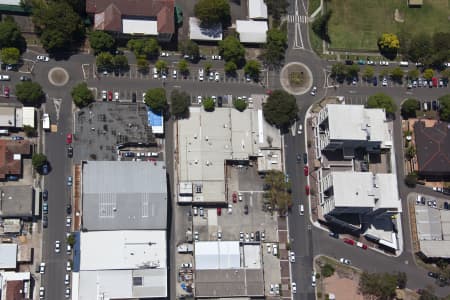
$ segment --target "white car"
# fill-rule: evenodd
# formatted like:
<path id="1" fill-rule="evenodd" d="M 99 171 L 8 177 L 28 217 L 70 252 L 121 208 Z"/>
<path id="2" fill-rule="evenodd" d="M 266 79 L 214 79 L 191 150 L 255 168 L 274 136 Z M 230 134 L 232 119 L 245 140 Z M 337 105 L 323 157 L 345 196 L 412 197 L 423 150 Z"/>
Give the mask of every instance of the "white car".
<path id="1" fill-rule="evenodd" d="M 196 216 L 198 215 L 198 208 L 195 206 L 193 206 L 193 215 Z"/>
<path id="2" fill-rule="evenodd" d="M 119 92 L 116 92 L 115 91 L 114 96 L 115 101 L 119 101 Z"/>
<path id="3" fill-rule="evenodd" d="M 228 204 L 228 214 L 232 214 L 232 204 Z"/>
<path id="4" fill-rule="evenodd" d="M 70 283 L 70 276 L 67 272 L 65 275 L 65 285 L 69 285 Z"/>
<path id="5" fill-rule="evenodd" d="M 238 200 L 241 201 L 243 200 L 243 196 L 241 192 L 238 192 Z"/>
<path id="6" fill-rule="evenodd" d="M 39 299 L 44 299 L 45 297 L 45 288 L 41 286 L 39 289 Z"/>
<path id="7" fill-rule="evenodd" d="M 217 83 L 220 79 L 220 74 L 217 72 L 215 72 L 215 80 Z"/>
<path id="8" fill-rule="evenodd" d="M 251 79 L 249 75 L 247 73 L 245 76 L 246 81 L 249 82 L 251 81 Z"/>
<path id="9" fill-rule="evenodd" d="M 292 293 L 294 293 L 295 294 L 297 290 L 296 285 L 296 283 L 294 282 L 292 282 L 291 287 Z"/>
<path id="10" fill-rule="evenodd" d="M 167 52 L 161 52 L 160 56 L 163 57 L 169 57 L 169 53 Z"/>
<path id="11" fill-rule="evenodd" d="M 217 239 L 220 240 L 222 239 L 222 233 L 223 232 L 219 231 L 217 233 Z"/>
<path id="12" fill-rule="evenodd" d="M 347 259 L 343 258 L 339 258 L 341 259 L 339 260 L 342 264 L 349 265 L 351 264 L 351 261 Z"/>
<path id="13" fill-rule="evenodd" d="M 67 216 L 69 217 L 66 217 L 66 227 L 70 227 L 71 225 L 71 221 L 72 221 L 71 217 Z"/>
<path id="14" fill-rule="evenodd" d="M 202 96 L 198 96 L 197 99 L 198 104 L 201 104 L 202 102 Z"/>
<path id="15" fill-rule="evenodd" d="M 45 273 L 45 269 L 46 265 L 45 262 L 41 262 L 39 266 L 39 272 L 40 274 L 44 274 Z"/>
<path id="16" fill-rule="evenodd" d="M 153 78 L 156 79 L 159 77 L 158 71 L 156 67 L 154 67 L 153 70 Z"/>
<path id="17" fill-rule="evenodd" d="M 272 249 L 272 245 L 271 244 L 267 244 L 267 253 L 270 254 Z"/>
<path id="18" fill-rule="evenodd" d="M 199 80 L 202 81 L 204 80 L 204 73 L 203 69 L 199 69 L 198 74 L 199 72 Z"/>
<path id="19" fill-rule="evenodd" d="M 143 98 L 142 102 L 145 103 L 145 99 L 146 93 L 144 93 L 146 92 L 142 93 L 142 100 Z"/>
<path id="20" fill-rule="evenodd" d="M 295 254 L 292 250 L 289 254 L 289 259 L 291 263 L 295 263 Z"/>
<path id="21" fill-rule="evenodd" d="M 71 262 L 69 261 L 67 261 L 66 266 L 66 271 L 71 271 L 72 269 Z"/>
<path id="22" fill-rule="evenodd" d="M 173 74 L 172 75 L 173 79 L 177 79 L 177 71 L 175 70 L 173 70 Z"/>
<path id="23" fill-rule="evenodd" d="M 60 253 L 60 241 L 56 240 L 58 241 L 55 241 L 55 253 Z"/>
<path id="24" fill-rule="evenodd" d="M 47 61 L 49 61 L 49 57 L 47 56 L 39 55 L 35 58 L 39 61 L 49 62 Z"/>
<path id="25" fill-rule="evenodd" d="M 385 77 L 382 81 L 382 86 L 387 86 L 387 82 L 388 83 L 386 78 Z"/>
<path id="26" fill-rule="evenodd" d="M 302 124 L 299 124 L 298 130 L 297 134 L 302 134 L 303 127 Z"/>
<path id="27" fill-rule="evenodd" d="M 369 60 L 367 61 L 367 65 L 375 65 L 377 64 L 373 61 Z"/>
<path id="28" fill-rule="evenodd" d="M 194 240 L 197 241 L 199 240 L 199 234 L 196 230 L 194 233 Z"/>
<path id="29" fill-rule="evenodd" d="M 70 298 L 71 291 L 70 287 L 67 287 L 65 290 L 65 298 Z"/>
<path id="30" fill-rule="evenodd" d="M 101 94 L 102 96 L 102 100 L 105 101 L 107 100 L 107 91 L 106 90 L 102 90 Z"/>
<path id="31" fill-rule="evenodd" d="M 250 241 L 250 237 L 249 233 L 246 233 L 245 236 L 245 241 L 248 242 Z"/>
<path id="32" fill-rule="evenodd" d="M 312 96 L 315 96 L 317 92 L 317 87 L 315 86 L 314 85 L 310 93 Z"/>
<path id="33" fill-rule="evenodd" d="M 240 242 L 243 242 L 244 240 L 244 233 L 242 232 L 240 232 Z"/>
<path id="34" fill-rule="evenodd" d="M 222 59 L 220 55 L 212 55 L 212 60 L 221 60 Z"/>
<path id="35" fill-rule="evenodd" d="M 183 268 L 192 268 L 193 267 L 192 263 L 182 263 L 181 266 Z"/>

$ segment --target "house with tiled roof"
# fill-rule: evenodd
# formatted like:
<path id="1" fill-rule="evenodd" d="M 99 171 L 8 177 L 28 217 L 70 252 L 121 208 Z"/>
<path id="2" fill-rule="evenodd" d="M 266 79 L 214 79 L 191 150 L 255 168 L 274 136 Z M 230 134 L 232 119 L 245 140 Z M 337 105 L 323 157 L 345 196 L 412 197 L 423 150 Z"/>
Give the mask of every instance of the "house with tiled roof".
<path id="1" fill-rule="evenodd" d="M 19 176 L 22 174 L 22 160 L 23 156 L 29 156 L 31 153 L 31 147 L 29 141 L 25 140 L 17 140 L 19 141 L 11 140 L 0 140 L 0 180 L 5 180 L 8 175 L 12 175 Z"/>
<path id="2" fill-rule="evenodd" d="M 174 8 L 174 0 L 86 0 L 86 12 L 93 20 L 95 30 L 107 31 L 111 33 L 119 34 L 145 36 L 155 36 L 161 41 L 170 41 L 175 31 Z"/>
<path id="3" fill-rule="evenodd" d="M 450 180 L 450 124 L 445 122 L 439 122 L 430 127 L 426 127 L 425 122 L 419 121 L 414 124 L 414 132 L 418 170 L 419 176 L 427 179 L 436 180 Z"/>

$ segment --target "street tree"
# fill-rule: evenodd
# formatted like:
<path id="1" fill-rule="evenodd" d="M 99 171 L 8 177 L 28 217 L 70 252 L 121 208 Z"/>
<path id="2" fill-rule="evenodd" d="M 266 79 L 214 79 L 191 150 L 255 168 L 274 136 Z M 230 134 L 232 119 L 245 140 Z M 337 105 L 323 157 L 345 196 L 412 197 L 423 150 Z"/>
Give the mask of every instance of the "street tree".
<path id="1" fill-rule="evenodd" d="M 416 153 L 416 149 L 413 145 L 409 145 L 411 146 L 408 146 L 405 153 L 405 157 L 409 160 L 411 160 L 415 157 Z"/>
<path id="2" fill-rule="evenodd" d="M 448 80 L 449 80 L 450 76 L 450 68 L 447 68 L 440 73 L 440 74 L 443 79 Z"/>
<path id="3" fill-rule="evenodd" d="M 423 74 L 424 79 L 429 80 L 431 80 L 433 78 L 434 74 L 434 73 L 433 69 L 429 68 L 425 70 Z"/>
<path id="4" fill-rule="evenodd" d="M 408 52 L 407 58 L 412 61 L 421 63 L 427 65 L 429 62 L 429 58 L 431 53 L 432 45 L 430 37 L 425 33 L 420 33 L 412 37 L 409 47 Z"/>
<path id="5" fill-rule="evenodd" d="M 312 26 L 312 31 L 319 37 L 324 41 L 329 43 L 331 41 L 328 32 L 328 23 L 330 19 L 332 14 L 332 10 L 327 10 L 323 15 L 319 16 L 313 21 Z"/>
<path id="6" fill-rule="evenodd" d="M 111 35 L 106 32 L 102 31 L 98 31 L 96 30 L 88 34 L 88 37 L 90 45 L 93 50 L 95 55 L 102 52 L 108 52 L 115 48 L 115 40 Z"/>
<path id="7" fill-rule="evenodd" d="M 403 70 L 399 67 L 396 67 L 391 70 L 390 71 L 390 75 L 393 81 L 400 83 L 402 82 L 404 75 L 404 74 Z"/>
<path id="8" fill-rule="evenodd" d="M 227 25 L 230 21 L 230 6 L 228 0 L 199 0 L 195 6 L 194 9 L 195 16 L 201 21 L 202 25 L 207 26 L 216 25 L 214 24 L 220 23 L 223 25 Z"/>
<path id="9" fill-rule="evenodd" d="M 0 24 L 0 48 L 4 48 L 11 47 L 17 48 L 22 54 L 26 49 L 26 42 L 24 38 L 21 33 L 20 29 L 16 23 L 13 18 L 5 18 Z"/>
<path id="10" fill-rule="evenodd" d="M 226 74 L 230 76 L 236 76 L 237 66 L 234 62 L 230 61 L 228 62 L 226 62 L 224 68 Z"/>
<path id="11" fill-rule="evenodd" d="M 333 266 L 331 264 L 327 263 L 322 267 L 321 268 L 321 273 L 323 277 L 330 277 L 334 274 L 335 270 Z"/>
<path id="12" fill-rule="evenodd" d="M 156 113 L 164 113 L 167 108 L 167 101 L 166 96 L 165 89 L 161 88 L 155 88 L 147 90 L 144 100 L 144 101 L 150 108 L 150 109 Z"/>
<path id="13" fill-rule="evenodd" d="M 264 116 L 267 122 L 279 128 L 284 128 L 290 125 L 297 118 L 298 108 L 295 97 L 288 93 L 282 90 L 275 90 L 268 98 L 266 103 L 263 106 L 263 110 Z"/>
<path id="14" fill-rule="evenodd" d="M 407 74 L 408 79 L 412 80 L 416 80 L 419 76 L 419 70 L 417 69 L 412 69 L 408 71 Z"/>
<path id="15" fill-rule="evenodd" d="M 188 75 L 189 73 L 189 63 L 184 59 L 183 59 L 179 61 L 178 66 L 179 72 L 183 75 Z"/>
<path id="16" fill-rule="evenodd" d="M 265 0 L 269 14 L 278 22 L 280 21 L 281 16 L 285 14 L 287 10 L 288 4 L 287 0 Z"/>
<path id="17" fill-rule="evenodd" d="M 261 70 L 261 64 L 256 60 L 249 60 L 250 61 L 247 61 L 245 67 L 244 65 L 244 70 L 245 74 L 246 74 L 255 81 L 259 81 L 259 77 Z"/>
<path id="18" fill-rule="evenodd" d="M 378 46 L 381 54 L 391 59 L 395 58 L 396 55 L 400 47 L 400 43 L 398 38 L 396 34 L 390 33 L 383 33 L 379 39 L 378 40 Z"/>
<path id="19" fill-rule="evenodd" d="M 219 51 L 220 53 L 223 57 L 226 62 L 233 62 L 238 66 L 242 66 L 245 60 L 245 50 L 244 46 L 240 43 L 239 39 L 234 36 L 230 35 L 223 40 L 219 42 Z"/>
<path id="20" fill-rule="evenodd" d="M 335 80 L 341 83 L 344 81 L 346 74 L 346 67 L 343 63 L 337 62 L 339 63 L 335 63 L 332 67 L 331 73 L 331 77 Z"/>
<path id="21" fill-rule="evenodd" d="M 180 43 L 179 48 L 183 56 L 184 55 L 188 55 L 192 60 L 196 60 L 198 59 L 200 54 L 199 49 L 199 47 L 197 43 L 191 40 L 185 40 L 181 42 Z"/>
<path id="22" fill-rule="evenodd" d="M 205 110 L 205 111 L 210 112 L 214 111 L 215 107 L 215 103 L 214 100 L 210 97 L 209 97 L 203 100 L 203 106 Z"/>
<path id="23" fill-rule="evenodd" d="M 180 91 L 176 89 L 174 89 L 171 93 L 171 114 L 177 118 L 187 118 L 189 117 L 190 95 L 188 94 L 184 91 Z"/>
<path id="24" fill-rule="evenodd" d="M 100 52 L 96 57 L 96 63 L 97 69 L 101 71 L 102 70 L 111 71 L 114 67 L 114 58 L 112 54 L 108 52 Z"/>
<path id="25" fill-rule="evenodd" d="M 385 69 L 382 69 L 379 73 L 379 78 L 381 79 L 385 78 L 389 76 L 389 70 Z"/>
<path id="26" fill-rule="evenodd" d="M 392 299 L 395 295 L 397 284 L 397 276 L 392 274 L 386 273 L 373 273 L 363 272 L 360 277 L 359 285 L 359 289 L 363 295 L 371 295 L 377 297 L 377 299 L 385 300 Z"/>
<path id="27" fill-rule="evenodd" d="M 267 31 L 267 36 L 266 43 L 264 47 L 264 51 L 262 57 L 265 65 L 272 67 L 279 67 L 282 63 L 285 57 L 285 53 L 287 46 L 287 33 L 284 31 L 276 28 L 272 28 Z"/>
<path id="28" fill-rule="evenodd" d="M 2 49 L 0 54 L 2 62 L 6 64 L 13 65 L 14 65 L 18 63 L 20 58 L 20 53 L 19 49 L 11 47 L 7 47 Z"/>
<path id="29" fill-rule="evenodd" d="M 88 105 L 94 101 L 94 96 L 91 90 L 90 90 L 85 82 L 82 82 L 73 87 L 71 94 L 73 101 L 77 107 L 82 108 Z"/>
<path id="30" fill-rule="evenodd" d="M 404 101 L 401 106 L 401 114 L 404 119 L 413 118 L 417 117 L 416 116 L 416 111 L 420 109 L 420 104 L 418 100 L 410 98 Z"/>
<path id="31" fill-rule="evenodd" d="M 380 108 L 384 109 L 387 115 L 393 115 L 397 109 L 396 105 L 393 99 L 389 96 L 383 93 L 378 93 L 369 97 L 367 103 L 367 107 L 370 108 Z"/>
<path id="32" fill-rule="evenodd" d="M 80 17 L 68 3 L 63 1 L 52 1 L 48 2 L 41 2 L 33 6 L 32 12 L 33 16 L 32 20 L 37 30 L 43 47 L 50 53 L 57 53 L 68 50 L 72 47 L 80 43 L 84 37 L 84 26 Z"/>
<path id="33" fill-rule="evenodd" d="M 440 118 L 441 120 L 446 122 L 450 122 L 450 94 L 448 94 L 438 98 L 438 99 L 440 106 Z"/>
<path id="34" fill-rule="evenodd" d="M 372 66 L 368 66 L 364 68 L 363 74 L 362 76 L 364 80 L 369 81 L 373 79 L 375 72 L 373 67 Z"/>
<path id="35" fill-rule="evenodd" d="M 115 69 L 121 71 L 128 70 L 129 68 L 128 60 L 126 56 L 124 55 L 115 55 L 112 61 Z"/>
<path id="36" fill-rule="evenodd" d="M 38 106 L 40 105 L 45 98 L 45 95 L 40 84 L 35 82 L 29 81 L 23 81 L 25 82 L 18 83 L 15 88 L 16 92 L 17 99 L 25 105 Z"/>
<path id="37" fill-rule="evenodd" d="M 129 40 L 127 44 L 127 48 L 134 52 L 135 56 L 138 57 L 145 57 L 149 59 L 153 60 L 159 57 L 160 51 L 160 47 L 157 40 L 154 38 L 148 38 L 144 39 L 133 39 Z"/>
<path id="38" fill-rule="evenodd" d="M 286 179 L 285 175 L 280 171 L 273 170 L 266 173 L 264 180 L 265 185 L 270 188 L 265 192 L 265 198 L 268 199 L 272 206 L 277 208 L 283 215 L 292 204 L 292 200 L 291 196 L 288 192 L 290 189 L 290 183 Z"/>
<path id="39" fill-rule="evenodd" d="M 36 170 L 40 170 L 47 162 L 47 158 L 44 154 L 40 153 L 33 153 L 32 158 L 32 164 L 35 169 Z"/>
<path id="40" fill-rule="evenodd" d="M 205 61 L 204 67 L 205 71 L 207 74 L 211 71 L 212 65 L 213 64 L 209 61 L 207 61 L 206 63 Z"/>
<path id="41" fill-rule="evenodd" d="M 23 127 L 24 133 L 25 131 L 26 136 L 30 138 L 37 137 L 37 129 L 28 125 L 24 125 Z"/>
<path id="42" fill-rule="evenodd" d="M 418 181 L 417 174 L 413 173 L 409 173 L 411 174 L 406 175 L 404 180 L 405 184 L 406 185 L 411 188 L 414 188 L 417 184 L 417 179 Z"/>
<path id="43" fill-rule="evenodd" d="M 160 74 L 161 72 L 166 73 L 167 73 L 168 69 L 168 66 L 166 61 L 162 60 L 158 60 L 155 65 L 155 66 Z"/>
<path id="44" fill-rule="evenodd" d="M 350 79 L 358 78 L 358 75 L 360 71 L 360 67 L 357 65 L 349 65 L 351 66 L 346 66 L 346 76 L 349 80 Z"/>
<path id="45" fill-rule="evenodd" d="M 236 99 L 233 100 L 233 104 L 236 109 L 241 112 L 243 112 L 247 107 L 247 102 L 245 100 L 236 98 Z"/>
<path id="46" fill-rule="evenodd" d="M 141 57 L 137 57 L 137 67 L 139 71 L 139 72 L 144 73 L 148 73 L 149 69 L 149 63 L 145 56 L 139 56 Z"/>

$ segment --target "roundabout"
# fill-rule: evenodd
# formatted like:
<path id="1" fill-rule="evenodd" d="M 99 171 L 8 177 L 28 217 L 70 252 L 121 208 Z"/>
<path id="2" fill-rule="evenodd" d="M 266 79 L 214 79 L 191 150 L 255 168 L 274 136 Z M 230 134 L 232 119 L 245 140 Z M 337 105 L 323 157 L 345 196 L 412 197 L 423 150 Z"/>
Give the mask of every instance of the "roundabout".
<path id="1" fill-rule="evenodd" d="M 60 87 L 66 85 L 68 82 L 70 77 L 68 73 L 64 68 L 58 67 L 53 67 L 48 73 L 48 79 L 49 81 L 52 85 Z"/>
<path id="2" fill-rule="evenodd" d="M 284 90 L 291 94 L 296 95 L 302 95 L 306 93 L 311 89 L 313 82 L 313 76 L 311 71 L 305 64 L 298 62 L 290 62 L 281 69 L 280 76 L 280 83 Z"/>

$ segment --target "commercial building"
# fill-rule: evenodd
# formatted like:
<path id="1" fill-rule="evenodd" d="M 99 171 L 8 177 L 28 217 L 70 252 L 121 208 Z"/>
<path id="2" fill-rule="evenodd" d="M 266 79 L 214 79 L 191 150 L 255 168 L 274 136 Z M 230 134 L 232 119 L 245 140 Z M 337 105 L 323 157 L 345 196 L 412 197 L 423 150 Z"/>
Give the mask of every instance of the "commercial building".
<path id="1" fill-rule="evenodd" d="M 17 272 L 7 271 L 5 272 L 0 272 L 0 299 L 10 299 L 14 300 L 31 299 L 32 290 L 31 285 L 31 276 L 30 272 Z"/>
<path id="2" fill-rule="evenodd" d="M 152 129 L 152 133 L 154 134 L 163 135 L 164 133 L 164 117 L 162 113 L 157 113 L 153 112 L 149 107 L 148 110 L 148 127 L 149 125 Z"/>
<path id="3" fill-rule="evenodd" d="M 421 177 L 432 180 L 450 180 L 450 134 L 449 123 L 443 122 L 439 122 L 430 127 L 426 127 L 425 122 L 417 121 L 414 125 L 414 134 L 417 160 L 418 172 Z"/>
<path id="4" fill-rule="evenodd" d="M 317 157 L 321 156 L 322 151 L 342 151 L 344 158 L 349 159 L 353 158 L 355 149 L 362 148 L 368 153 L 378 152 L 382 149 L 388 149 L 392 148 L 392 133 L 388 127 L 386 118 L 385 111 L 381 109 L 367 109 L 360 105 L 328 104 L 317 114 L 315 131 L 317 147 Z"/>
<path id="5" fill-rule="evenodd" d="M 17 253 L 18 249 L 17 244 L 13 244 L 3 243 L 1 244 L 0 245 L 0 269 L 3 270 L 7 270 L 16 269 L 17 265 Z"/>
<path id="6" fill-rule="evenodd" d="M 267 7 L 267 6 L 264 0 L 248 0 L 248 18 L 257 20 L 257 19 L 261 20 L 265 20 L 268 18 Z"/>
<path id="7" fill-rule="evenodd" d="M 6 186 L 0 186 L 0 218 L 16 218 L 27 219 L 33 217 L 34 207 L 34 188 L 30 185 L 20 185 Z"/>
<path id="8" fill-rule="evenodd" d="M 101 30 L 119 34 L 136 35 L 146 35 L 155 36 L 162 41 L 170 41 L 175 31 L 174 8 L 174 0 L 143 0 L 139 1 L 129 0 L 86 0 L 86 12 L 93 20 L 95 30 Z"/>
<path id="9" fill-rule="evenodd" d="M 206 112 L 200 107 L 190 107 L 190 118 L 178 121 L 177 134 L 178 164 L 179 196 L 178 201 L 183 202 L 212 203 L 223 203 L 227 202 L 226 185 L 226 164 L 246 165 L 256 163 L 259 172 L 265 172 L 271 170 L 282 170 L 281 149 L 281 142 L 279 130 L 269 125 L 264 119 L 261 109 L 250 109 L 240 112 L 233 108 L 216 108 L 214 112 Z"/>
<path id="10" fill-rule="evenodd" d="M 218 41 L 222 40 L 223 35 L 222 26 L 220 23 L 206 27 L 201 26 L 200 20 L 194 17 L 189 17 L 189 37 L 191 40 L 204 41 Z"/>
<path id="11" fill-rule="evenodd" d="M 268 28 L 267 21 L 240 20 L 236 20 L 236 30 L 239 34 L 239 38 L 241 43 L 255 44 L 262 44 L 266 43 L 266 39 Z"/>

